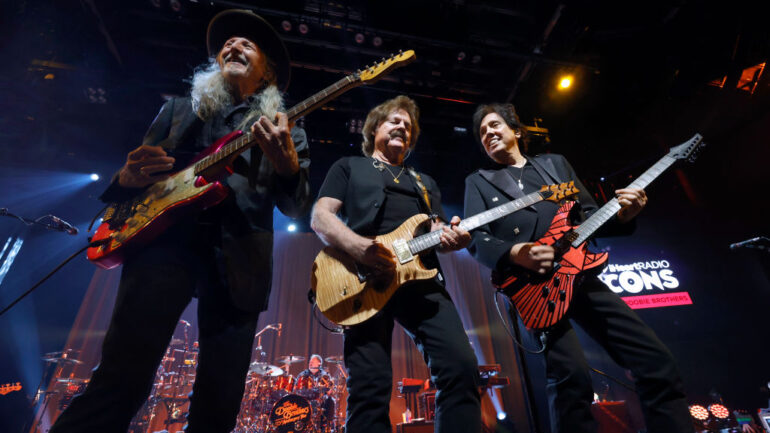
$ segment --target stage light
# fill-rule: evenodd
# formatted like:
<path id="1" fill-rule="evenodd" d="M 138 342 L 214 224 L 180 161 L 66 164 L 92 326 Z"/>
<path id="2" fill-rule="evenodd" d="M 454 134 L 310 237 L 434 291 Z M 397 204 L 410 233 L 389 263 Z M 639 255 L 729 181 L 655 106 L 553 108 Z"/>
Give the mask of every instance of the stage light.
<path id="1" fill-rule="evenodd" d="M 382 44 L 382 38 L 378 36 L 375 36 L 372 40 L 372 42 L 373 46 L 378 47 L 380 47 Z"/>
<path id="2" fill-rule="evenodd" d="M 290 32 L 292 28 L 292 26 L 291 22 L 287 20 L 283 20 L 281 23 L 281 25 L 282 29 L 286 32 Z"/>
<path id="3" fill-rule="evenodd" d="M 697 420 L 701 421 L 705 421 L 709 418 L 709 414 L 707 409 L 700 405 L 689 405 L 689 411 L 692 417 Z"/>
<path id="4" fill-rule="evenodd" d="M 565 90 L 571 87 L 573 81 L 573 77 L 571 76 L 565 76 L 560 79 L 559 84 L 558 86 L 560 90 Z"/>
<path id="5" fill-rule="evenodd" d="M 297 228 L 295 224 L 292 223 L 287 226 L 287 231 L 291 232 L 295 232 Z"/>
<path id="6" fill-rule="evenodd" d="M 299 23 L 298 29 L 300 33 L 300 34 L 305 35 L 309 32 L 309 28 L 307 24 L 303 23 L 301 23 L 300 25 Z"/>
<path id="7" fill-rule="evenodd" d="M 503 411 L 501 411 L 497 413 L 497 419 L 500 421 L 502 421 L 506 419 L 507 417 L 507 413 Z"/>
<path id="8" fill-rule="evenodd" d="M 360 32 L 355 34 L 354 39 L 357 44 L 361 44 L 365 42 L 365 36 L 361 33 Z"/>
<path id="9" fill-rule="evenodd" d="M 93 181 L 97 181 L 101 178 L 100 177 L 97 173 L 94 173 L 90 174 L 90 179 Z"/>
<path id="10" fill-rule="evenodd" d="M 605 181 L 605 177 L 600 177 L 600 181 L 603 182 Z"/>
<path id="11" fill-rule="evenodd" d="M 466 57 L 466 53 L 464 51 L 460 51 L 457 55 L 457 61 L 459 62 L 463 61 Z"/>
<path id="12" fill-rule="evenodd" d="M 730 416 L 730 412 L 725 406 L 721 404 L 715 403 L 708 407 L 709 412 L 719 419 L 726 419 Z"/>

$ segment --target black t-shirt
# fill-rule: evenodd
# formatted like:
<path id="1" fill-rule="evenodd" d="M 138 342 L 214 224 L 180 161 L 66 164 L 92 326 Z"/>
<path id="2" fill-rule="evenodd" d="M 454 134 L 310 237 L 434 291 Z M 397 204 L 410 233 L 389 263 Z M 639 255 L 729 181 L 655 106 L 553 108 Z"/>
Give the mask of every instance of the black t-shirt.
<path id="1" fill-rule="evenodd" d="M 376 160 L 370 158 L 372 162 L 371 170 L 364 171 L 366 176 L 381 176 L 385 187 L 385 198 L 381 209 L 372 225 L 372 233 L 357 233 L 363 236 L 375 236 L 389 233 L 399 227 L 405 220 L 418 213 L 429 213 L 413 177 L 409 173 L 405 168 L 402 172 L 402 167 L 383 164 L 381 169 L 375 167 Z M 349 159 L 344 159 L 338 164 L 333 165 L 319 191 L 318 197 L 329 197 L 344 201 L 349 183 L 356 181 L 350 179 L 350 172 Z M 356 225 L 358 221 L 348 221 L 348 225 Z"/>
<path id="2" fill-rule="evenodd" d="M 356 233 L 362 236 L 375 236 L 389 233 L 399 227 L 404 221 L 418 213 L 431 214 L 422 197 L 420 189 L 406 168 L 399 176 L 402 167 L 387 165 L 381 170 L 375 166 L 373 158 L 367 158 L 372 161 L 371 168 L 358 172 L 358 175 L 375 176 L 381 176 L 385 187 L 385 198 L 375 219 L 369 230 Z M 329 171 L 319 191 L 318 197 L 331 197 L 345 202 L 347 189 L 349 185 L 355 186 L 356 180 L 351 178 L 350 158 L 343 158 L 333 165 Z M 435 249 L 421 256 L 424 264 L 429 268 L 440 268 L 437 255 Z M 433 212 L 444 218 L 440 203 L 431 203 Z M 357 226 L 361 221 L 347 220 L 347 226 Z M 426 223 L 425 231 L 431 229 Z M 340 211 L 344 212 L 344 205 Z M 398 182 L 393 181 L 396 177 Z"/>

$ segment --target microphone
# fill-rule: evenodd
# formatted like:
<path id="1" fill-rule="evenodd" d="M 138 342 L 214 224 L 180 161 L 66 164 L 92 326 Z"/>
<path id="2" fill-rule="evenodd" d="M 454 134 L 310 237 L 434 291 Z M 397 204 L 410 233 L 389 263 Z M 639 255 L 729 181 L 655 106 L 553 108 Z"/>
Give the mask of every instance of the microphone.
<path id="1" fill-rule="evenodd" d="M 183 324 L 184 326 L 189 327 L 191 326 L 190 322 L 186 321 L 187 320 L 180 319 L 179 322 L 179 324 Z"/>
<path id="2" fill-rule="evenodd" d="M 71 235 L 77 235 L 79 231 L 78 228 L 73 226 L 67 222 L 55 216 L 51 216 L 52 221 L 51 228 L 58 231 L 65 232 Z"/>
<path id="3" fill-rule="evenodd" d="M 768 239 L 760 236 L 746 240 L 735 243 L 729 245 L 729 250 L 735 250 L 739 248 L 748 248 L 767 249 L 767 243 Z"/>

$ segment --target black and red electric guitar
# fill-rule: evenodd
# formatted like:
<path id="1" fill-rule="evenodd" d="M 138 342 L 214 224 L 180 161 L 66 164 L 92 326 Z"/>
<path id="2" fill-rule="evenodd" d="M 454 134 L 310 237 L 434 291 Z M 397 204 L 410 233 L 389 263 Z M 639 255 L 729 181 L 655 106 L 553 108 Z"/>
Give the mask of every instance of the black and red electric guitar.
<path id="1" fill-rule="evenodd" d="M 101 224 L 91 240 L 98 245 L 87 249 L 87 258 L 99 267 L 110 269 L 122 263 L 126 254 L 148 243 L 184 216 L 209 208 L 221 202 L 228 195 L 228 188 L 220 180 L 232 173 L 231 164 L 237 156 L 255 144 L 251 132 L 237 130 L 221 138 L 200 154 L 193 163 L 162 181 L 156 182 L 139 195 L 125 202 L 109 204 Z M 351 89 L 367 83 L 373 83 L 393 69 L 408 64 L 417 58 L 413 50 L 399 53 L 345 77 L 288 110 L 287 117 L 292 122 Z"/>
<path id="2" fill-rule="evenodd" d="M 599 273 L 608 260 L 608 252 L 594 253 L 587 250 L 586 241 L 622 207 L 614 197 L 577 227 L 571 224 L 570 212 L 576 202 L 568 202 L 559 208 L 548 231 L 535 244 L 554 246 L 555 251 L 554 268 L 550 273 L 543 275 L 528 273 L 524 275 L 513 275 L 509 272 L 493 273 L 492 282 L 495 287 L 510 297 L 523 322 L 528 329 L 541 330 L 549 328 L 561 320 L 568 311 L 575 286 L 579 285 L 581 278 L 591 272 Z M 673 148 L 661 159 L 628 186 L 628 188 L 644 188 L 678 160 L 685 159 L 694 160 L 695 152 L 703 145 L 701 135 L 695 134 L 691 139 Z"/>

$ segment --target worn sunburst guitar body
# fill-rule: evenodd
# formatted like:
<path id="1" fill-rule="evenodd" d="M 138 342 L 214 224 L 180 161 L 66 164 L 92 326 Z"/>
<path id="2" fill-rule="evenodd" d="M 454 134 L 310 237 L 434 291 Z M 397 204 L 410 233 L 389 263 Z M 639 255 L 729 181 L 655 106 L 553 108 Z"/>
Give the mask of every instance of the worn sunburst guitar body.
<path id="1" fill-rule="evenodd" d="M 395 271 L 391 273 L 377 273 L 359 264 L 345 252 L 332 247 L 326 247 L 317 256 L 312 266 L 311 285 L 319 310 L 331 321 L 344 326 L 350 326 L 362 323 L 381 311 L 399 288 L 412 282 L 427 280 L 436 277 L 438 270 L 426 268 L 419 255 L 440 245 L 441 230 L 425 233 L 430 225 L 430 217 L 425 214 L 418 214 L 411 217 L 390 233 L 375 237 L 381 244 L 392 250 L 397 259 Z M 460 224 L 460 228 L 469 231 L 540 201 L 545 200 L 557 202 L 578 192 L 572 181 L 564 184 L 545 186 L 539 191 L 465 219 Z"/>
<path id="2" fill-rule="evenodd" d="M 570 306 L 574 290 L 587 275 L 601 272 L 608 259 L 608 252 L 592 253 L 587 248 L 587 241 L 593 234 L 616 214 L 621 207 L 617 199 L 613 198 L 578 226 L 572 224 L 570 214 L 575 203 L 566 203 L 557 212 L 548 231 L 535 244 L 553 246 L 555 251 L 554 267 L 552 271 L 544 275 L 516 272 L 511 269 L 499 273 L 493 272 L 492 283 L 500 291 L 509 296 L 526 327 L 533 330 L 545 330 L 557 324 L 566 314 Z M 661 159 L 626 188 L 644 188 L 678 160 L 683 159 L 693 160 L 695 155 L 702 145 L 702 137 L 696 133 L 691 139 L 673 148 Z"/>
<path id="3" fill-rule="evenodd" d="M 237 130 L 221 138 L 198 156 L 193 163 L 164 180 L 151 185 L 143 192 L 129 201 L 110 204 L 105 213 L 102 224 L 98 227 L 92 239 L 98 245 L 87 249 L 87 258 L 99 267 L 110 269 L 122 263 L 126 255 L 144 246 L 182 218 L 220 203 L 228 194 L 228 187 L 220 180 L 232 173 L 231 165 L 237 156 L 254 145 L 255 141 L 251 133 Z M 292 122 L 305 115 L 353 88 L 376 81 L 390 71 L 413 61 L 416 57 L 413 50 L 399 53 L 345 77 L 287 111 L 288 121 Z"/>

